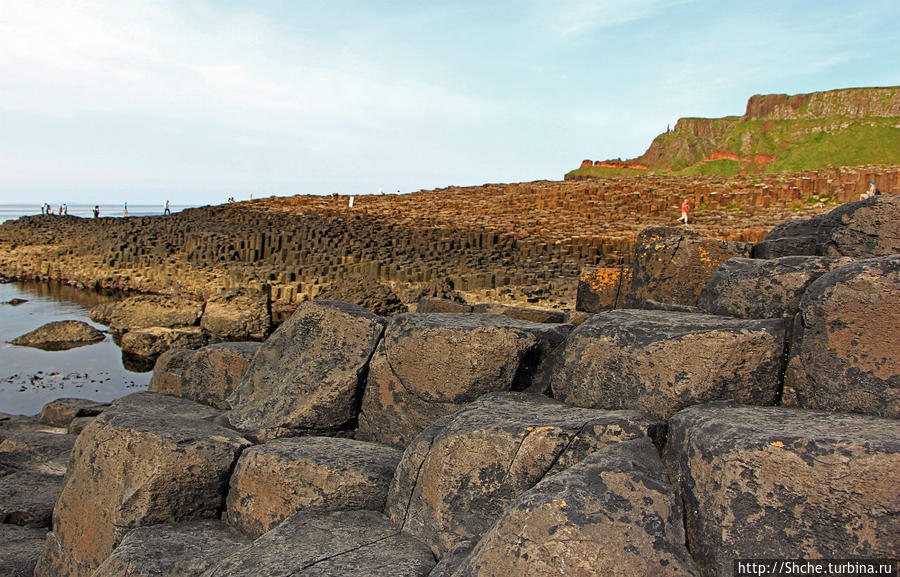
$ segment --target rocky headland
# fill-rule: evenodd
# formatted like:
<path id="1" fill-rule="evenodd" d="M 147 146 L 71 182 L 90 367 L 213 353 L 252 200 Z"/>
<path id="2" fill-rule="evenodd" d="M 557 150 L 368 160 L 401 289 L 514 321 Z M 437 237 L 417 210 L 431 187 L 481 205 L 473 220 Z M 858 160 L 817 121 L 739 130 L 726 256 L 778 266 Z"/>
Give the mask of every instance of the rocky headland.
<path id="1" fill-rule="evenodd" d="M 745 238 L 720 239 L 676 227 L 652 227 L 635 238 L 628 285 L 620 284 L 611 303 L 589 285 L 581 288 L 602 311 L 555 318 L 546 311 L 509 307 L 498 316 L 433 291 L 421 307 L 459 312 L 407 312 L 383 317 L 356 304 L 327 300 L 304 301 L 264 342 L 227 342 L 165 352 L 157 361 L 150 389 L 105 405 L 73 400 L 52 402 L 39 417 L 0 416 L 0 573 L 57 577 L 344 575 L 451 576 L 732 575 L 737 559 L 898 559 L 900 552 L 900 354 L 894 335 L 900 323 L 900 195 L 885 194 L 780 225 L 751 243 Z"/>

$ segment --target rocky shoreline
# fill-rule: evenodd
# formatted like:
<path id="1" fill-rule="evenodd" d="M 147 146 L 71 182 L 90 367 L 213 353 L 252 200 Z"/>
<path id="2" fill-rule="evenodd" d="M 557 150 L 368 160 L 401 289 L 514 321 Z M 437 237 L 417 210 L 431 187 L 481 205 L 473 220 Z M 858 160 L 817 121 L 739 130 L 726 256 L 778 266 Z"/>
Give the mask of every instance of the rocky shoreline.
<path id="1" fill-rule="evenodd" d="M 755 244 L 722 241 L 667 227 L 645 230 L 637 240 L 628 285 L 618 287 L 611 302 L 598 284 L 582 287 L 599 313 L 561 316 L 513 307 L 475 313 L 473 306 L 429 296 L 420 302 L 422 311 L 380 316 L 356 304 L 325 299 L 305 302 L 263 342 L 222 342 L 191 350 L 173 347 L 158 358 L 149 392 L 134 393 L 105 406 L 87 401 L 57 400 L 37 418 L 0 416 L 0 573 L 43 577 L 345 575 L 449 576 L 526 575 L 731 575 L 736 559 L 893 559 L 900 555 L 900 352 L 893 337 L 900 318 L 900 195 L 884 195 L 838 207 L 824 216 L 786 223 Z"/>

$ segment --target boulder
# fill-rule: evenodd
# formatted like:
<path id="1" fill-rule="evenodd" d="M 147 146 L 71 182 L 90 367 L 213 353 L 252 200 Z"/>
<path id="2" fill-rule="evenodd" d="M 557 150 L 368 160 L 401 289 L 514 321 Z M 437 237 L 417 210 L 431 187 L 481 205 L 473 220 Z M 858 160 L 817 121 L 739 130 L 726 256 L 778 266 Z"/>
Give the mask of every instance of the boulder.
<path id="1" fill-rule="evenodd" d="M 900 195 L 878 195 L 862 201 L 845 203 L 823 216 L 816 233 L 816 254 L 831 256 L 847 256 L 857 258 L 870 258 L 900 253 Z"/>
<path id="2" fill-rule="evenodd" d="M 515 319 L 538 323 L 563 323 L 567 322 L 567 314 L 562 311 L 546 310 L 489 303 L 473 305 L 473 312 L 484 314 L 497 314 L 509 317 Z"/>
<path id="3" fill-rule="evenodd" d="M 121 337 L 120 346 L 123 352 L 137 357 L 148 358 L 155 358 L 170 349 L 176 348 L 183 349 L 197 349 L 209 344 L 211 339 L 210 334 L 199 327 L 179 327 L 173 328 L 155 327 L 130 330 Z"/>
<path id="4" fill-rule="evenodd" d="M 29 302 L 28 299 L 14 298 L 7 301 L 0 302 L 0 304 L 4 304 L 14 306 L 18 306 L 25 303 Z"/>
<path id="5" fill-rule="evenodd" d="M 319 292 L 316 298 L 322 300 L 339 301 L 358 305 L 380 316 L 389 316 L 407 311 L 407 307 L 393 291 L 390 287 L 378 282 L 372 278 L 356 275 L 351 275 L 329 285 Z"/>
<path id="6" fill-rule="evenodd" d="M 99 402 L 82 398 L 58 398 L 45 405 L 42 409 L 39 418 L 45 424 L 57 427 L 67 427 L 73 419 L 80 417 L 95 416 L 103 412 L 109 405 L 109 403 L 103 402 Z"/>
<path id="7" fill-rule="evenodd" d="M 469 305 L 464 302 L 455 301 L 450 299 L 429 297 L 423 297 L 417 300 L 416 312 L 421 313 L 471 313 L 473 310 L 473 305 Z"/>
<path id="8" fill-rule="evenodd" d="M 271 325 L 270 303 L 268 296 L 261 292 L 252 292 L 245 289 L 229 289 L 212 296 L 206 301 L 200 325 L 203 329 L 221 339 L 228 341 L 262 341 L 268 336 Z"/>
<path id="9" fill-rule="evenodd" d="M 23 527 L 16 525 L 0 524 L 0 575 L 7 577 L 31 577 L 34 573 L 34 568 L 43 546 L 46 534 L 45 530 Z"/>
<path id="10" fill-rule="evenodd" d="M 851 411 L 889 417 L 900 418 L 900 356 L 895 335 L 900 324 L 900 254 L 886 257 L 862 260 L 836 269 L 820 277 L 810 285 L 803 297 L 794 327 L 794 338 L 785 379 L 784 403 L 788 405 L 837 411 Z"/>
<path id="11" fill-rule="evenodd" d="M 33 331 L 12 340 L 11 344 L 19 346 L 27 346 L 50 351 L 66 350 L 96 343 L 105 339 L 104 334 L 85 322 L 72 320 L 50 322 Z"/>
<path id="12" fill-rule="evenodd" d="M 665 420 L 683 407 L 718 399 L 734 398 L 749 404 L 771 405 L 775 403 L 780 388 L 785 341 L 785 323 L 782 319 L 748 320 L 690 313 L 624 309 L 599 313 L 574 330 L 558 356 L 550 382 L 554 398 L 571 405 L 601 409 L 631 409 L 645 411 Z"/>
<path id="13" fill-rule="evenodd" d="M 247 535 L 255 539 L 297 511 L 332 511 L 362 509 L 380 510 L 384 508 L 388 488 L 401 457 L 400 451 L 379 445 L 350 439 L 325 437 L 298 437 L 272 440 L 265 444 L 253 447 L 243 452 L 232 475 L 224 519 Z"/>
<path id="14" fill-rule="evenodd" d="M 237 550 L 203 573 L 201 577 L 268 577 L 279 575 L 318 577 L 335 576 L 358 577 L 425 577 L 435 565 L 434 557 L 425 545 L 399 531 L 399 527 L 377 512 L 360 510 L 343 512 L 300 512 L 296 513 L 246 547 Z"/>
<path id="15" fill-rule="evenodd" d="M 237 531 L 219 520 L 199 520 L 178 523 L 139 527 L 129 532 L 112 554 L 97 568 L 91 577 L 177 577 L 198 576 L 224 557 L 250 544 L 250 540 L 244 537 Z"/>
<path id="16" fill-rule="evenodd" d="M 701 291 L 718 266 L 729 258 L 749 256 L 751 245 L 747 243 L 722 241 L 681 227 L 656 227 L 643 230 L 636 239 L 633 260 L 631 289 L 625 303 L 630 308 L 642 308 L 646 301 L 655 301 L 669 304 L 695 306 Z"/>
<path id="17" fill-rule="evenodd" d="M 79 435 L 84 429 L 88 425 L 97 417 L 76 417 L 69 423 L 67 427 L 66 432 L 71 435 Z"/>
<path id="18" fill-rule="evenodd" d="M 770 260 L 739 258 L 730 259 L 721 264 L 701 292 L 698 303 L 699 308 L 707 313 L 745 318 L 765 318 L 792 317 L 798 312 L 801 298 L 809 285 L 822 275 L 837 267 L 850 263 L 852 259 L 846 258 L 803 256 L 789 256 Z"/>
<path id="19" fill-rule="evenodd" d="M 29 416 L 0 413 L 0 444 L 8 437 L 17 433 L 26 432 L 53 432 L 58 433 L 63 432 L 60 428 L 51 426 L 41 422 L 38 416 Z"/>
<path id="20" fill-rule="evenodd" d="M 590 577 L 597 575 L 629 577 L 638 575 L 673 576 L 698 576 L 698 571 L 686 548 L 681 503 L 676 490 L 667 480 L 665 471 L 654 446 L 647 437 L 613 444 L 592 454 L 576 465 L 544 480 L 516 500 L 480 541 L 454 576 L 465 577 L 506 575 L 511 576 L 548 577 L 562 575 Z"/>
<path id="21" fill-rule="evenodd" d="M 357 438 L 402 448 L 435 419 L 448 414 L 488 392 L 542 388 L 546 358 L 564 340 L 571 325 L 530 323 L 499 315 L 473 314 L 408 313 L 396 316 L 390 322 L 372 361 L 360 416 Z"/>
<path id="22" fill-rule="evenodd" d="M 687 408 L 671 418 L 665 460 L 671 478 L 683 495 L 689 549 L 705 577 L 732 576 L 734 559 L 804 559 L 897 558 L 900 547 L 896 536 L 900 535 L 900 499 L 896 479 L 900 477 L 900 420 L 777 407 L 753 407 L 721 402 Z"/>
<path id="23" fill-rule="evenodd" d="M 0 445 L 0 468 L 11 470 L 31 470 L 49 474 L 64 475 L 67 470 L 67 465 L 75 443 L 76 436 L 55 432 L 27 431 L 8 435 Z"/>
<path id="24" fill-rule="evenodd" d="M 234 410 L 229 415 L 230 424 L 258 439 L 294 435 L 298 431 L 328 431 L 352 426 L 355 422 L 370 358 L 383 332 L 385 320 L 357 305 L 328 301 L 311 301 L 302 304 L 290 319 L 281 325 L 258 350 L 238 387 L 228 400 Z"/>
<path id="25" fill-rule="evenodd" d="M 139 295 L 113 303 L 107 303 L 96 306 L 88 313 L 92 320 L 108 325 L 114 332 L 123 333 L 137 329 L 156 327 L 172 328 L 199 324 L 203 311 L 203 302 L 172 295 Z"/>
<path id="26" fill-rule="evenodd" d="M 117 400 L 78 436 L 64 486 L 53 515 L 53 528 L 35 572 L 39 576 L 87 577 L 99 566 L 131 529 L 146 525 L 218 517 L 224 505 L 228 479 L 239 452 L 250 444 L 233 431 L 209 422 L 220 413 L 209 407 L 167 395 L 139 392 Z"/>
<path id="27" fill-rule="evenodd" d="M 62 474 L 53 474 L 25 469 L 25 470 L 14 471 L 0 477 L 0 523 L 15 524 L 35 528 L 49 528 L 53 510 L 63 486 L 64 479 Z"/>
<path id="28" fill-rule="evenodd" d="M 230 409 L 227 400 L 241 381 L 248 368 L 253 356 L 262 344 L 253 342 L 232 342 L 209 345 L 186 353 L 176 353 L 166 358 L 162 365 L 158 361 L 148 390 L 156 392 L 168 393 L 225 410 Z"/>
<path id="29" fill-rule="evenodd" d="M 583 271 L 579 278 L 576 296 L 576 311 L 595 313 L 624 307 L 626 298 L 631 289 L 632 272 L 630 268 L 599 268 Z"/>
<path id="30" fill-rule="evenodd" d="M 148 390 L 152 392 L 168 393 L 180 397 L 184 365 L 185 361 L 193 355 L 195 351 L 190 349 L 180 349 L 176 348 L 167 350 L 159 356 L 155 362 Z"/>
<path id="31" fill-rule="evenodd" d="M 756 243 L 752 250 L 752 258 L 765 259 L 773 259 L 790 256 L 816 255 L 816 237 L 819 225 L 824 215 L 817 215 L 811 218 L 799 220 L 790 220 L 783 222 L 772 229 L 763 241 Z"/>
<path id="32" fill-rule="evenodd" d="M 450 416 L 440 419 L 416 437 L 404 453 L 388 494 L 386 511 L 404 531 L 426 542 L 439 558 L 461 541 L 478 539 L 518 497 L 545 477 L 563 470 L 604 446 L 624 440 L 661 435 L 664 424 L 637 411 L 599 411 L 572 407 L 541 396 L 506 392 L 486 395 Z"/>

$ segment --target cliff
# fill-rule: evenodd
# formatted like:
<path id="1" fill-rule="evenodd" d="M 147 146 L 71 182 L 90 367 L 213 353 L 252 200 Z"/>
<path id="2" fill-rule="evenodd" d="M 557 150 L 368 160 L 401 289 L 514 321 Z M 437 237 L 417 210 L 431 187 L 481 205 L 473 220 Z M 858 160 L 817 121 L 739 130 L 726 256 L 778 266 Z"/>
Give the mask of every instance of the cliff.
<path id="1" fill-rule="evenodd" d="M 724 174 L 778 172 L 789 170 L 814 170 L 830 166 L 854 166 L 866 164 L 888 164 L 900 161 L 900 87 L 854 88 L 794 95 L 778 94 L 751 96 L 744 115 L 721 118 L 681 118 L 673 129 L 657 136 L 644 154 L 622 164 L 646 166 L 645 172 L 664 172 L 690 174 Z M 608 174 L 607 161 L 584 161 L 580 169 L 570 172 L 567 178 Z"/>

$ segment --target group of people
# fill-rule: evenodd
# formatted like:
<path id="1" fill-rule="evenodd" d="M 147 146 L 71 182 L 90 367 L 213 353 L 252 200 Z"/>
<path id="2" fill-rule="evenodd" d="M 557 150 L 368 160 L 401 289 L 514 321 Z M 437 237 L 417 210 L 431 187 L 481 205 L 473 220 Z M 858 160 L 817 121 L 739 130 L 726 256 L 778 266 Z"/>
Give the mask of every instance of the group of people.
<path id="1" fill-rule="evenodd" d="M 52 206 L 48 203 L 44 202 L 41 206 L 41 215 L 52 215 L 54 214 Z M 64 215 L 68 215 L 68 208 L 67 204 L 60 204 L 58 208 L 58 215 L 62 216 Z"/>
<path id="2" fill-rule="evenodd" d="M 41 215 L 54 215 L 53 207 L 47 202 L 41 204 Z M 59 205 L 58 210 L 59 216 L 68 215 L 68 205 L 64 203 Z M 171 215 L 170 200 L 165 200 L 163 214 L 166 215 Z M 95 205 L 92 209 L 93 218 L 98 219 L 100 216 L 100 209 L 99 205 Z M 128 217 L 128 204 L 126 201 L 123 206 L 123 216 Z"/>

